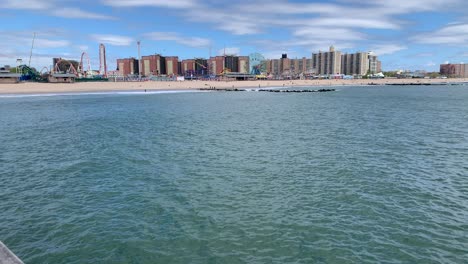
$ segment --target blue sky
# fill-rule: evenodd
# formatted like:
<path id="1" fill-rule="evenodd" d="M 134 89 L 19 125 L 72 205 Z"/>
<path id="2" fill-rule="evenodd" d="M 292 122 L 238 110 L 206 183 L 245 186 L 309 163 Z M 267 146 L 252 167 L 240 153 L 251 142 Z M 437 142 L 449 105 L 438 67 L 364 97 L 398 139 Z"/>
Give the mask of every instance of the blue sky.
<path id="1" fill-rule="evenodd" d="M 158 53 L 168 56 L 178 56 L 182 59 L 220 55 L 224 52 L 241 55 L 259 52 L 268 58 L 280 58 L 282 53 L 288 53 L 289 58 L 311 57 L 311 53 L 326 50 L 331 45 L 343 52 L 372 51 L 379 55 L 384 71 L 401 69 L 438 71 L 440 64 L 446 62 L 459 63 L 468 61 L 468 3 L 464 0 L 374 0 L 369 2 L 354 0 L 332 0 L 328 1 L 242 0 L 234 1 L 214 0 L 20 0 L 0 0 L 1 37 L 0 50 L 0 64 L 15 65 L 18 57 L 27 63 L 34 31 L 36 36 L 31 65 L 39 69 L 52 64 L 51 57 L 58 57 L 79 60 L 82 52 L 86 51 L 89 55 L 93 69 L 99 68 L 98 55 L 99 43 L 105 43 L 107 52 L 107 62 L 111 70 L 115 69 L 117 58 L 138 57 L 136 40 L 141 40 L 141 54 L 146 55 Z"/>

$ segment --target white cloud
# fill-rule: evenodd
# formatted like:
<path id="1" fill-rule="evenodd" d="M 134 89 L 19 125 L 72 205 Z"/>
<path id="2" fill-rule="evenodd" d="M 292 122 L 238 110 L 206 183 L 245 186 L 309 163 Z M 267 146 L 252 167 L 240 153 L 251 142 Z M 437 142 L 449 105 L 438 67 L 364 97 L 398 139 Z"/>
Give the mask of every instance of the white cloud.
<path id="1" fill-rule="evenodd" d="M 282 1 L 278 1 L 262 2 L 261 1 L 255 2 L 252 1 L 241 6 L 242 11 L 252 11 L 260 13 L 290 14 L 304 14 L 333 13 L 339 11 L 339 6 L 331 4 L 311 3 L 290 3 Z"/>
<path id="2" fill-rule="evenodd" d="M 450 24 L 436 31 L 417 35 L 411 39 L 418 43 L 431 44 L 437 44 L 460 45 L 466 45 L 468 42 L 468 23 L 464 24 Z"/>
<path id="3" fill-rule="evenodd" d="M 6 4 L 0 5 L 0 10 L 1 8 L 12 9 L 17 9 L 32 10 L 41 11 L 54 16 L 66 18 L 96 19 L 115 19 L 115 18 L 108 16 L 86 11 L 75 7 L 67 7 L 62 0 L 60 3 L 56 0 L 42 1 L 44 0 L 6 0 Z"/>
<path id="4" fill-rule="evenodd" d="M 31 47 L 33 39 L 34 38 L 34 49 L 42 49 L 55 48 L 68 47 L 72 43 L 68 40 L 58 39 L 50 34 L 46 34 L 42 35 L 42 32 L 37 32 L 35 39 L 31 33 L 29 32 L 22 32 L 14 31 L 16 32 L 6 31 L 0 31 L 0 33 L 3 37 L 2 41 L 0 44 L 0 48 L 9 47 L 8 48 L 29 50 Z"/>
<path id="5" fill-rule="evenodd" d="M 135 43 L 134 39 L 126 36 L 112 35 L 106 35 L 94 34 L 90 36 L 92 37 L 91 38 L 100 43 L 102 43 L 117 46 L 129 46 L 134 43 Z"/>
<path id="6" fill-rule="evenodd" d="M 67 40 L 55 40 L 39 38 L 36 38 L 34 43 L 34 47 L 37 48 L 55 48 L 66 47 L 72 44 L 71 43 L 71 42 Z M 25 42 L 28 41 L 26 38 Z"/>
<path id="7" fill-rule="evenodd" d="M 382 29 L 398 29 L 401 27 L 396 23 L 384 18 L 369 18 L 347 17 L 330 17 L 326 18 L 322 18 L 314 19 L 309 21 L 310 25 L 314 25 L 314 27 L 331 27 L 359 28 Z"/>
<path id="8" fill-rule="evenodd" d="M 403 45 L 393 44 L 385 44 L 381 45 L 377 45 L 372 48 L 372 51 L 378 56 L 386 55 L 395 53 L 399 51 L 407 49 L 407 47 Z"/>
<path id="9" fill-rule="evenodd" d="M 80 45 L 79 44 L 78 49 L 82 51 L 87 51 L 89 48 L 89 46 L 85 45 Z"/>
<path id="10" fill-rule="evenodd" d="M 259 0 L 255 1 L 247 0 L 230 1 L 224 0 L 213 1 L 179 0 L 170 1 L 164 0 L 101 0 L 104 4 L 115 7 L 162 7 L 184 10 L 177 14 L 189 21 L 208 25 L 212 28 L 224 31 L 234 35 L 259 35 L 271 33 L 275 30 L 279 30 L 287 34 L 292 33 L 294 38 L 290 40 L 289 46 L 302 45 L 310 45 L 319 46 L 326 42 L 330 43 L 347 41 L 346 46 L 352 46 L 361 41 L 372 40 L 372 35 L 364 34 L 363 29 L 375 29 L 399 31 L 405 28 L 411 23 L 410 18 L 402 18 L 402 14 L 437 11 L 464 5 L 464 0 L 397 0 L 390 2 L 386 0 L 378 0 L 370 2 L 364 2 L 357 0 L 338 0 L 328 3 L 314 3 L 294 2 L 282 0 Z"/>
<path id="11" fill-rule="evenodd" d="M 240 49 L 241 48 L 235 47 L 227 47 L 222 49 L 221 48 L 218 52 L 218 55 L 239 55 L 241 54 Z"/>
<path id="12" fill-rule="evenodd" d="M 191 0 L 104 0 L 103 3 L 110 6 L 119 7 L 133 7 L 152 6 L 156 7 L 177 8 L 189 8 L 195 6 L 197 3 L 197 1 Z"/>
<path id="13" fill-rule="evenodd" d="M 22 9 L 43 10 L 48 8 L 51 7 L 50 2 L 46 1 L 38 0 L 5 0 L 6 2 L 1 4 L 3 8 L 16 9 Z"/>
<path id="14" fill-rule="evenodd" d="M 322 40 L 328 40 L 330 44 L 330 42 L 346 40 L 363 40 L 365 37 L 365 35 L 359 32 L 350 29 L 340 28 L 316 28 L 308 27 L 306 28 L 299 28 L 293 31 L 293 35 L 299 39 Z"/>
<path id="15" fill-rule="evenodd" d="M 463 6 L 465 2 L 462 0 L 394 0 L 390 1 L 382 0 L 377 0 L 372 2 L 379 7 L 384 12 L 391 14 L 399 14 L 419 12 L 437 11 L 449 9 L 459 5 Z"/>
<path id="16" fill-rule="evenodd" d="M 254 34 L 261 33 L 261 29 L 254 24 L 255 23 L 238 21 L 234 23 L 221 23 L 215 26 L 217 28 L 224 31 L 229 32 L 235 35 L 250 35 Z"/>
<path id="17" fill-rule="evenodd" d="M 52 10 L 51 14 L 52 14 L 59 17 L 68 18 L 74 18 L 93 19 L 97 19 L 101 20 L 114 19 L 113 17 L 90 12 L 87 12 L 80 9 L 64 7 L 65 8 L 60 8 Z"/>
<path id="18" fill-rule="evenodd" d="M 211 46 L 211 41 L 208 39 L 197 37 L 190 37 L 182 36 L 177 33 L 173 32 L 152 32 L 144 35 L 146 38 L 157 41 L 173 41 L 175 42 L 186 46 L 202 48 Z"/>

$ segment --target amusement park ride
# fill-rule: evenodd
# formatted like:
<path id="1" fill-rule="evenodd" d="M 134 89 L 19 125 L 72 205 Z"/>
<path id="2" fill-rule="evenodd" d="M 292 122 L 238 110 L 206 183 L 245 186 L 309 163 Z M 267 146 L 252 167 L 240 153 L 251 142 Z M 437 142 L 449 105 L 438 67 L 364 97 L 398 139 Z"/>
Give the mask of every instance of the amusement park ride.
<path id="1" fill-rule="evenodd" d="M 70 61 L 61 58 L 55 63 L 53 71 L 50 73 L 70 73 L 74 74 L 77 78 L 94 78 L 96 77 L 91 69 L 91 65 L 89 56 L 87 52 L 83 52 L 79 63 L 77 69 L 73 65 Z M 104 44 L 100 44 L 99 49 L 99 56 L 100 64 L 99 69 L 98 76 L 102 78 L 107 78 L 106 52 Z M 60 69 L 60 65 L 65 62 L 68 68 L 66 69 Z"/>
<path id="2" fill-rule="evenodd" d="M 100 44 L 99 49 L 99 58 L 100 64 L 98 72 L 92 70 L 89 56 L 86 51 L 82 53 L 78 66 L 76 68 L 71 61 L 61 58 L 55 61 L 53 67 L 50 71 L 48 67 L 43 67 L 39 72 L 35 69 L 27 65 L 19 65 L 18 68 L 19 71 L 22 75 L 21 80 L 43 81 L 47 81 L 50 76 L 57 76 L 67 74 L 65 75 L 71 76 L 77 80 L 84 80 L 88 79 L 90 80 L 103 79 L 107 78 L 107 73 L 106 52 L 104 44 Z M 31 48 L 31 57 L 32 53 L 33 45 Z M 33 44 L 34 46 L 34 37 L 33 39 Z"/>

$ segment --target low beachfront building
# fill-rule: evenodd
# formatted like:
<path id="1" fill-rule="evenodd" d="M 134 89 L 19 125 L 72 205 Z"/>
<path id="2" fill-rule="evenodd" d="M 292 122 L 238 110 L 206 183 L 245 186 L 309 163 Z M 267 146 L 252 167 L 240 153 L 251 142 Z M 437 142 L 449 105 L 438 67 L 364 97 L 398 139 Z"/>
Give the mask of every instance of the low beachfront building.
<path id="1" fill-rule="evenodd" d="M 4 67 L 0 67 L 0 83 L 16 83 L 20 81 L 21 75 L 22 74 L 15 73 L 11 73 L 9 69 L 9 67 L 5 66 Z"/>
<path id="2" fill-rule="evenodd" d="M 74 83 L 76 78 L 76 75 L 71 73 L 54 73 L 48 76 L 48 82 L 51 83 Z"/>

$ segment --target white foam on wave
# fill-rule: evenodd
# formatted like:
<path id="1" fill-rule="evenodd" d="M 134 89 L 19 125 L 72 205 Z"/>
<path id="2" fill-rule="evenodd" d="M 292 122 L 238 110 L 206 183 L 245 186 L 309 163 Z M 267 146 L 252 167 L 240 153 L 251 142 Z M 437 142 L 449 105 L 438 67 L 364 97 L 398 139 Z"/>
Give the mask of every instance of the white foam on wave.
<path id="1" fill-rule="evenodd" d="M 197 90 L 160 90 L 156 91 L 119 91 L 97 92 L 82 92 L 60 93 L 49 93 L 27 94 L 0 94 L 0 98 L 16 98 L 37 97 L 44 97 L 67 96 L 76 96 L 99 95 L 134 95 L 157 94 L 166 94 L 183 93 L 187 93 L 204 92 Z"/>

